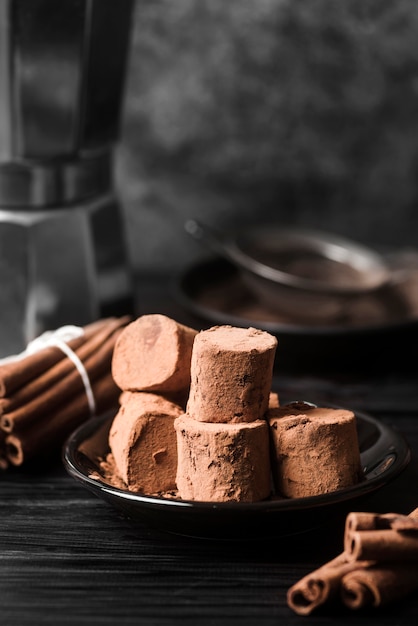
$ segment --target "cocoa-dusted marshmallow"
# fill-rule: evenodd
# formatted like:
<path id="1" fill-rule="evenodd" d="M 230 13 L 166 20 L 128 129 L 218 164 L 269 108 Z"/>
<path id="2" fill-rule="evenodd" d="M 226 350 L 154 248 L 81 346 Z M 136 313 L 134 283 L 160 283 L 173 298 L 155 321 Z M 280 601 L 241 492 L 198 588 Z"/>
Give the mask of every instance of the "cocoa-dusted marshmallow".
<path id="1" fill-rule="evenodd" d="M 131 391 L 151 391 L 159 393 L 177 393 L 189 388 L 190 380 L 190 366 L 193 341 L 198 331 L 181 324 L 166 316 L 159 314 L 142 315 L 123 329 L 115 345 L 112 360 L 112 377 L 120 389 Z"/>
<path id="2" fill-rule="evenodd" d="M 190 500 L 220 502 L 229 501 L 252 502 L 260 501 L 268 497 L 271 492 L 268 425 L 265 420 L 257 420 L 250 423 L 212 423 L 198 422 L 185 413 L 175 420 L 174 424 L 177 434 L 178 461 L 177 474 L 177 486 L 180 498 Z"/>
<path id="3" fill-rule="evenodd" d="M 358 483 L 362 476 L 360 453 L 354 412 L 348 410 L 328 408 L 301 408 L 284 407 L 270 409 L 266 415 L 270 429 L 272 446 L 272 467 L 273 479 L 277 492 L 286 497 L 306 497 L 331 492 Z"/>
<path id="4" fill-rule="evenodd" d="M 277 392 L 275 392 L 271 391 L 269 395 L 269 401 L 268 408 L 270 409 L 275 408 L 279 408 L 280 404 L 279 396 Z"/>
<path id="5" fill-rule="evenodd" d="M 273 368 L 277 342 L 275 337 L 264 331 L 253 328 L 241 328 L 228 326 L 216 326 L 198 333 L 195 338 L 192 352 L 190 392 L 186 412 L 196 420 L 204 422 L 221 422 L 238 423 L 255 421 L 263 417 L 269 405 Z"/>
<path id="6" fill-rule="evenodd" d="M 125 392 L 122 397 L 123 401 L 118 412 L 113 420 L 109 434 L 109 446 L 114 458 L 114 463 L 121 478 L 130 490 L 149 494 L 176 489 L 177 453 L 177 445 L 174 421 L 182 412 L 182 408 L 159 395 L 145 392 Z"/>

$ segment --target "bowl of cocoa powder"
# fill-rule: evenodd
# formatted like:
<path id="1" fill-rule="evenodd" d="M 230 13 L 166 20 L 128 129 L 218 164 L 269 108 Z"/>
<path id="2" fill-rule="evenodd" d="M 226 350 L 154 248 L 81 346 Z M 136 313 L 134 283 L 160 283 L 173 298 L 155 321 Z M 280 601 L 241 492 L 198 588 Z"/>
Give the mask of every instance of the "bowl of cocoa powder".
<path id="1" fill-rule="evenodd" d="M 341 317 L 349 306 L 358 299 L 385 289 L 394 281 L 393 273 L 381 254 L 365 245 L 330 232 L 309 229 L 287 228 L 274 224 L 257 225 L 250 228 L 239 229 L 234 232 L 221 232 L 193 220 L 188 220 L 185 225 L 187 232 L 236 266 L 248 288 L 268 310 L 304 323 L 330 322 Z"/>

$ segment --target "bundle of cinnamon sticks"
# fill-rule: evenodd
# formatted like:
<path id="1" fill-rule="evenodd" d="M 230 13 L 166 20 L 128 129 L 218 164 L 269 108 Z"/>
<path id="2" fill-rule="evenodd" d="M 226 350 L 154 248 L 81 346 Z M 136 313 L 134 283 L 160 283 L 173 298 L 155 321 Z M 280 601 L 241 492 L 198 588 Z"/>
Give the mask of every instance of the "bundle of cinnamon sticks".
<path id="1" fill-rule="evenodd" d="M 290 608 L 300 615 L 309 615 L 320 607 L 338 600 L 351 609 L 359 609 L 367 607 L 378 607 L 401 598 L 418 589 L 418 507 L 408 515 L 355 512 L 347 514 L 344 536 L 344 551 L 335 558 L 301 579 L 288 590 L 287 601 Z"/>
<path id="2" fill-rule="evenodd" d="M 84 421 L 94 414 L 98 415 L 117 406 L 120 392 L 111 375 L 111 362 L 115 343 L 121 331 L 132 320 L 129 316 L 102 319 L 80 328 L 76 336 L 65 341 L 65 350 L 61 349 L 63 341 L 50 341 L 33 351 L 26 351 L 15 358 L 7 359 L 0 363 L 0 469 L 6 469 L 11 465 L 21 465 L 28 460 L 59 449 L 67 436 Z"/>

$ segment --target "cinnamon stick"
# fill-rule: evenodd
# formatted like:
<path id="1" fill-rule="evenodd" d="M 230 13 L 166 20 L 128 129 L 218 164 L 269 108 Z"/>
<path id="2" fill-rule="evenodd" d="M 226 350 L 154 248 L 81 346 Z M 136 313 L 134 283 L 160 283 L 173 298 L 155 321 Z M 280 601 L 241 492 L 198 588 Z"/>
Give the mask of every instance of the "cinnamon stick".
<path id="1" fill-rule="evenodd" d="M 69 373 L 76 374 L 75 366 L 69 358 L 60 350 L 63 357 L 55 364 L 47 368 L 37 376 L 22 387 L 0 399 L 0 413 L 9 413 L 22 406 L 45 390 L 51 388 L 56 382 L 60 380 Z M 84 341 L 78 346 L 73 346 L 68 341 L 68 345 L 82 362 L 89 358 L 117 329 L 120 329 L 128 324 L 130 320 L 129 316 L 118 318 L 108 318 L 95 323 L 88 326 L 84 334 Z M 43 360 L 42 354 L 38 354 L 38 359 Z"/>
<path id="2" fill-rule="evenodd" d="M 346 553 L 342 553 L 309 574 L 305 576 L 289 589 L 287 593 L 287 600 L 288 606 L 300 615 L 309 615 L 320 607 L 326 603 L 339 598 L 340 587 L 343 576 L 355 570 L 364 566 L 364 563 L 358 562 L 349 562 L 346 557 Z"/>
<path id="3" fill-rule="evenodd" d="M 358 609 L 370 606 L 378 607 L 397 600 L 418 589 L 418 563 L 411 563 L 397 562 L 388 564 L 377 564 L 369 567 L 357 568 L 353 571 L 344 575 L 341 584 L 341 599 L 346 606 L 352 609 Z"/>
<path id="4" fill-rule="evenodd" d="M 11 361 L 4 362 L 0 364 L 0 397 L 5 397 L 35 378 L 60 361 L 67 358 L 60 348 L 54 346 L 46 347 L 42 350 Z M 68 346 L 74 350 L 83 344 L 86 340 L 97 332 L 100 328 L 108 323 L 107 320 L 99 320 L 85 326 L 83 336 L 78 337 L 69 341 Z"/>
<path id="5" fill-rule="evenodd" d="M 20 406 L 14 411 L 3 414 L 0 418 L 0 428 L 9 433 L 19 430 L 27 429 L 46 412 L 56 407 L 69 398 L 79 393 L 86 394 L 83 380 L 71 360 L 67 358 L 66 360 L 71 367 L 67 375 L 60 379 L 54 384 L 49 385 L 46 390 L 42 392 L 27 403 Z M 85 351 L 79 351 L 77 356 L 84 357 L 86 353 L 91 352 L 92 343 L 100 345 L 83 363 L 91 385 L 96 378 L 106 371 L 110 371 L 110 365 L 115 343 L 122 329 L 120 325 L 114 329 L 116 324 L 112 324 L 112 333 L 102 344 L 98 344 L 98 337 L 94 337 L 91 343 L 84 345 Z M 101 332 L 99 339 L 102 340 L 110 331 L 106 329 L 106 333 Z"/>
<path id="6" fill-rule="evenodd" d="M 287 601 L 290 608 L 300 615 L 308 615 L 326 603 L 340 598 L 347 607 L 356 609 L 368 606 L 377 606 L 397 599 L 418 588 L 418 563 L 415 556 L 415 561 L 400 559 L 396 561 L 385 562 L 382 557 L 382 552 L 375 551 L 376 560 L 357 560 L 352 558 L 347 551 L 343 551 L 340 555 L 301 579 L 288 590 Z M 374 533 L 387 533 L 387 524 L 406 526 L 409 518 L 410 522 L 408 530 L 398 531 L 390 527 L 389 532 L 398 533 L 402 539 L 409 535 L 411 526 L 413 526 L 412 534 L 416 537 L 415 523 L 418 518 L 418 507 L 407 516 L 395 514 L 351 513 L 347 516 L 344 537 L 344 544 L 355 532 Z"/>
<path id="7" fill-rule="evenodd" d="M 410 530 L 418 529 L 418 508 L 408 515 L 404 515 L 396 513 L 386 513 L 352 512 L 347 515 L 345 527 L 345 537 L 356 531 L 385 529 Z"/>
<path id="8" fill-rule="evenodd" d="M 4 432 L 0 431 L 0 470 L 4 470 L 8 468 L 9 466 L 9 460 L 8 460 L 5 448 L 6 448 L 5 439 L 6 439 L 6 435 Z"/>
<path id="9" fill-rule="evenodd" d="M 418 528 L 413 528 L 412 532 L 403 530 L 399 531 L 393 529 L 353 531 L 346 536 L 344 548 L 349 561 L 371 560 L 386 561 L 418 561 Z"/>
<path id="10" fill-rule="evenodd" d="M 119 318 L 105 318 L 81 328 L 83 335 L 69 341 L 65 326 L 55 334 L 76 356 L 84 368 L 90 388 L 86 385 L 75 361 L 60 346 L 41 347 L 40 351 L 23 353 L 15 360 L 0 364 L 0 383 L 1 393 L 5 394 L 0 400 L 6 412 L 0 418 L 0 470 L 12 465 L 18 465 L 44 451 L 48 454 L 59 448 L 73 429 L 90 417 L 93 409 L 90 391 L 94 398 L 96 415 L 118 406 L 119 389 L 112 378 L 111 363 L 115 343 L 121 331 L 131 320 L 130 315 Z"/>
<path id="11" fill-rule="evenodd" d="M 49 412 L 36 422 L 31 428 L 6 436 L 5 442 L 7 458 L 12 465 L 20 465 L 43 452 L 50 453 L 57 449 L 71 432 L 90 417 L 90 409 L 86 395 L 84 391 L 75 396 L 70 402 L 65 402 L 56 409 Z M 111 374 L 108 372 L 92 382 L 92 389 L 96 403 L 96 413 L 99 414 L 117 407 L 120 390 L 114 382 Z"/>

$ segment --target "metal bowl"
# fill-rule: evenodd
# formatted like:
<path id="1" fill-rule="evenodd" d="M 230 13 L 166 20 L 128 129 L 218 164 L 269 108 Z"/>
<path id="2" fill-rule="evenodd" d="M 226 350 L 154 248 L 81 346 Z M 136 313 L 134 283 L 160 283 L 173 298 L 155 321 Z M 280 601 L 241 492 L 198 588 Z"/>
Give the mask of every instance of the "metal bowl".
<path id="1" fill-rule="evenodd" d="M 391 283 L 392 273 L 381 255 L 365 246 L 339 236 L 321 231 L 282 228 L 276 225 L 257 226 L 227 235 L 217 233 L 194 221 L 188 221 L 185 230 L 236 265 L 249 289 L 255 294 L 263 305 L 274 311 L 297 321 L 329 322 L 343 315 L 344 308 L 352 304 L 355 299 L 385 288 Z"/>

